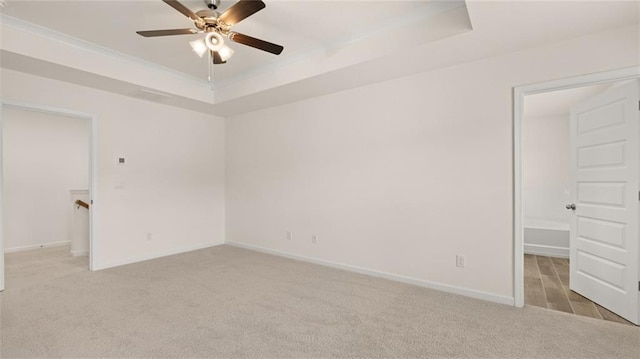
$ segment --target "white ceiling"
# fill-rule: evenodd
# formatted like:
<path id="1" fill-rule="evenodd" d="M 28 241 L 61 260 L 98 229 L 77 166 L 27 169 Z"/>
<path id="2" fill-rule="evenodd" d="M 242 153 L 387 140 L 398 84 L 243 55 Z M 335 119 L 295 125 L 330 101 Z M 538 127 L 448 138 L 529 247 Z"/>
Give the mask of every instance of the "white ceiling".
<path id="1" fill-rule="evenodd" d="M 208 61 L 206 56 L 201 59 L 191 50 L 188 41 L 203 37 L 199 34 L 150 38 L 141 37 L 134 32 L 141 30 L 194 28 L 192 21 L 160 0 L 116 1 L 53 1 L 9 0 L 3 11 L 4 14 L 96 44 L 203 79 L 208 75 Z M 415 11 L 428 5 L 431 1 L 352 1 L 266 0 L 267 7 L 234 26 L 232 30 L 285 46 L 284 52 L 278 56 L 235 43 L 228 43 L 236 52 L 227 64 L 215 66 L 215 79 L 228 80 L 240 74 L 252 71 L 288 57 L 293 57 L 318 48 L 326 48 L 342 40 L 362 36 L 378 27 L 388 26 L 391 22 L 412 15 Z M 203 0 L 183 0 L 183 4 L 195 12 L 207 8 Z M 218 11 L 223 12 L 238 0 L 223 0 Z"/>
<path id="2" fill-rule="evenodd" d="M 625 26 L 637 26 L 640 12 L 640 1 L 586 1 L 382 0 L 264 0 L 267 7 L 233 27 L 235 31 L 283 45 L 285 49 L 282 55 L 277 56 L 238 44 L 230 43 L 236 52 L 227 64 L 215 66 L 213 92 L 206 83 L 207 62 L 191 51 L 187 42 L 198 35 L 146 38 L 136 35 L 135 30 L 186 28 L 191 26 L 190 20 L 160 0 L 125 1 L 121 0 L 100 1 L 92 0 L 56 1 L 7 0 L 7 6 L 1 9 L 0 23 L 6 35 L 0 43 L 1 67 L 70 82 L 204 112 L 227 116 L 309 98 L 368 84 L 463 63 Z M 141 94 L 140 89 L 155 89 L 170 96 L 153 99 Z M 192 10 L 204 9 L 202 0 L 183 0 L 184 4 Z M 235 0 L 222 0 L 221 11 L 234 4 Z M 42 42 L 61 42 L 62 46 L 43 47 Z"/>

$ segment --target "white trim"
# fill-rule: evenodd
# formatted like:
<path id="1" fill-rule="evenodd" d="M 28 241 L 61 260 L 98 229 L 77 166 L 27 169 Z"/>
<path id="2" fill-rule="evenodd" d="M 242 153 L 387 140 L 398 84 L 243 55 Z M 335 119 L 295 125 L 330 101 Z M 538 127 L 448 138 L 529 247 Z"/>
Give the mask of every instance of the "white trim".
<path id="1" fill-rule="evenodd" d="M 3 188 L 3 180 L 4 176 L 3 171 L 3 139 L 3 107 L 4 107 L 3 103 L 0 98 L 0 291 L 5 290 L 4 269 L 4 233 L 5 231 L 3 206 L 4 200 L 2 188 Z"/>
<path id="2" fill-rule="evenodd" d="M 189 252 L 193 251 L 217 246 L 225 244 L 223 240 L 218 242 L 211 242 L 207 243 L 173 250 L 164 252 L 147 255 L 132 257 L 122 260 L 107 263 L 103 264 L 94 264 L 94 270 L 102 270 L 115 267 L 156 259 L 163 257 Z"/>
<path id="3" fill-rule="evenodd" d="M 71 193 L 69 194 L 75 194 L 80 195 L 85 194 L 89 194 L 89 190 L 87 189 L 72 189 L 68 191 Z"/>
<path id="4" fill-rule="evenodd" d="M 98 215 L 98 208 L 95 206 L 97 194 L 98 176 L 97 170 L 98 166 L 98 120 L 96 115 L 88 113 L 45 105 L 37 104 L 9 99 L 4 99 L 0 98 L 0 137 L 2 137 L 2 110 L 4 106 L 12 108 L 53 114 L 83 119 L 90 120 L 91 134 L 90 133 L 89 144 L 90 165 L 89 172 L 89 189 L 91 206 L 89 211 L 90 215 L 89 262 L 89 270 L 94 271 L 93 260 L 96 252 L 94 248 L 99 241 L 96 235 L 96 227 Z M 3 222 L 3 205 L 2 199 L 3 185 L 1 181 L 3 177 L 2 170 L 2 158 L 0 155 L 0 218 Z M 4 290 L 4 259 L 0 260 L 0 290 Z M 0 249 L 4 248 L 4 232 L 0 232 Z M 0 221 L 0 225 L 4 231 L 4 224 Z M 0 138 L 0 146 L 2 145 Z"/>
<path id="5" fill-rule="evenodd" d="M 83 119 L 89 119 L 96 116 L 87 113 L 61 108 L 45 105 L 35 104 L 27 102 L 17 100 L 7 99 L 0 99 L 0 100 L 4 105 L 12 108 L 46 113 L 50 113 L 58 115 Z"/>
<path id="6" fill-rule="evenodd" d="M 524 219 L 523 223 L 523 227 L 527 229 L 538 229 L 542 230 L 563 231 L 570 231 L 570 226 L 568 223 L 555 221 L 530 220 Z"/>
<path id="7" fill-rule="evenodd" d="M 44 248 L 58 247 L 61 246 L 70 245 L 70 241 L 62 241 L 58 242 L 54 242 L 44 243 L 34 245 L 24 246 L 20 247 L 8 248 L 4 250 L 4 253 L 12 253 L 32 250 Z"/>
<path id="8" fill-rule="evenodd" d="M 98 180 L 98 159 L 99 137 L 98 120 L 97 116 L 92 115 L 91 120 L 90 149 L 90 161 L 89 206 L 90 204 L 89 215 L 89 270 L 94 272 L 94 259 L 99 252 L 97 248 L 99 248 L 99 242 L 97 234 L 98 233 L 97 229 L 99 225 L 98 215 L 99 211 Z"/>
<path id="9" fill-rule="evenodd" d="M 243 243 L 231 241 L 226 241 L 225 244 L 236 247 L 255 251 L 301 261 L 357 273 L 422 287 L 441 291 L 497 303 L 502 304 L 511 305 L 515 304 L 513 298 L 496 294 L 430 281 L 370 269 L 351 265 L 333 262 L 321 259 L 313 258 L 280 251 Z"/>
<path id="10" fill-rule="evenodd" d="M 583 75 L 569 78 L 513 87 L 513 94 L 513 119 L 513 137 L 514 191 L 513 195 L 514 203 L 514 261 L 514 291 L 515 307 L 524 307 L 524 252 L 522 198 L 522 123 L 524 115 L 524 97 L 529 95 L 609 82 L 623 81 L 640 77 L 640 66 L 635 66 L 622 69 Z"/>
<path id="11" fill-rule="evenodd" d="M 543 245 L 533 244 L 528 244 L 524 243 L 524 254 L 528 254 L 544 256 L 552 257 L 565 258 L 569 258 L 570 251 L 569 248 L 563 247 Z"/>
<path id="12" fill-rule="evenodd" d="M 70 251 L 72 257 L 84 256 L 88 256 L 89 252 L 87 251 Z"/>

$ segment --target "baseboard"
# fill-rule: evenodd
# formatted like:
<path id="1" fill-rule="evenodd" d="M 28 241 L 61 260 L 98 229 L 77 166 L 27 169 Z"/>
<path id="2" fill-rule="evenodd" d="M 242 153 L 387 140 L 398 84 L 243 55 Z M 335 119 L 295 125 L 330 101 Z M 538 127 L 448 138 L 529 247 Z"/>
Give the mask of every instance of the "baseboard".
<path id="1" fill-rule="evenodd" d="M 553 246 L 542 245 L 530 244 L 524 244 L 524 253 L 527 254 L 546 256 L 553 257 L 566 258 L 570 258 L 570 252 L 569 248 Z"/>
<path id="2" fill-rule="evenodd" d="M 58 242 L 52 242 L 33 245 L 19 247 L 7 248 L 4 251 L 4 253 L 9 253 L 18 252 L 36 249 L 54 247 L 69 245 L 70 245 L 71 241 L 62 241 Z"/>
<path id="3" fill-rule="evenodd" d="M 88 256 L 88 251 L 73 251 L 72 249 L 71 253 L 72 257 L 84 256 Z"/>
<path id="4" fill-rule="evenodd" d="M 123 260 L 110 262 L 102 264 L 98 263 L 94 263 L 92 270 L 96 271 L 116 267 L 124 265 L 136 263 L 159 258 L 172 255 L 203 249 L 221 245 L 225 243 L 222 241 L 218 242 L 212 242 L 189 247 L 185 247 L 174 250 L 143 256 L 134 257 Z"/>
<path id="5" fill-rule="evenodd" d="M 230 241 L 226 241 L 225 244 L 232 246 L 288 258 L 316 264 L 334 268 L 372 276 L 418 286 L 469 297 L 513 306 L 515 302 L 513 297 L 503 296 L 491 293 L 435 282 L 384 272 L 365 268 L 308 257 L 298 255 L 253 245 Z"/>

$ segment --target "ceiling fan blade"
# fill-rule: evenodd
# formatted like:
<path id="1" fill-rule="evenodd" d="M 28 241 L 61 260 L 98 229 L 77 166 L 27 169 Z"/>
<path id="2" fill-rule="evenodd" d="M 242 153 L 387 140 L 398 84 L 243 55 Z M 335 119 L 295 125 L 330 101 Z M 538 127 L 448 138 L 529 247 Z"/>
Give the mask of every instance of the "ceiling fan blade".
<path id="1" fill-rule="evenodd" d="M 264 2 L 260 0 L 240 0 L 220 15 L 219 20 L 230 26 L 234 25 L 238 23 L 248 17 L 261 10 L 266 6 Z"/>
<path id="2" fill-rule="evenodd" d="M 189 18 L 194 21 L 199 21 L 201 18 L 196 14 L 192 11 L 176 0 L 161 0 L 164 2 Z"/>
<path id="3" fill-rule="evenodd" d="M 224 62 L 218 52 L 214 51 L 209 51 L 211 52 L 211 56 L 214 64 L 225 64 L 226 62 L 225 60 Z"/>
<path id="4" fill-rule="evenodd" d="M 239 33 L 231 32 L 228 38 L 235 42 L 252 47 L 268 52 L 278 55 L 282 52 L 284 48 L 283 46 L 272 43 Z"/>
<path id="5" fill-rule="evenodd" d="M 201 33 L 203 32 L 195 29 L 172 29 L 168 30 L 161 30 L 139 31 L 135 32 L 144 37 L 154 37 L 163 36 L 180 35 L 184 35 Z"/>

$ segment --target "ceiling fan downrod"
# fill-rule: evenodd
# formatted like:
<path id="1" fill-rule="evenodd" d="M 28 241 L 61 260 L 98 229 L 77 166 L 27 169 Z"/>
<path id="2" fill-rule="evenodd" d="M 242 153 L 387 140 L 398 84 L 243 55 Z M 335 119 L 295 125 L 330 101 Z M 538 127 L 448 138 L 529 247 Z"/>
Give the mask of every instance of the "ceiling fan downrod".
<path id="1" fill-rule="evenodd" d="M 220 0 L 203 0 L 207 7 L 212 10 L 216 10 L 219 6 L 220 4 Z"/>
<path id="2" fill-rule="evenodd" d="M 205 34 L 205 38 L 189 42 L 193 50 L 201 57 L 208 51 L 211 64 L 224 64 L 234 52 L 231 48 L 225 45 L 223 36 L 234 42 L 277 55 L 282 53 L 285 47 L 230 30 L 236 24 L 265 8 L 266 4 L 261 0 L 240 0 L 220 14 L 216 9 L 220 6 L 220 0 L 203 0 L 209 9 L 194 12 L 185 6 L 178 0 L 161 0 L 165 3 L 191 20 L 195 28 L 170 29 L 143 31 L 136 31 L 142 37 L 154 37 L 182 35 Z"/>

